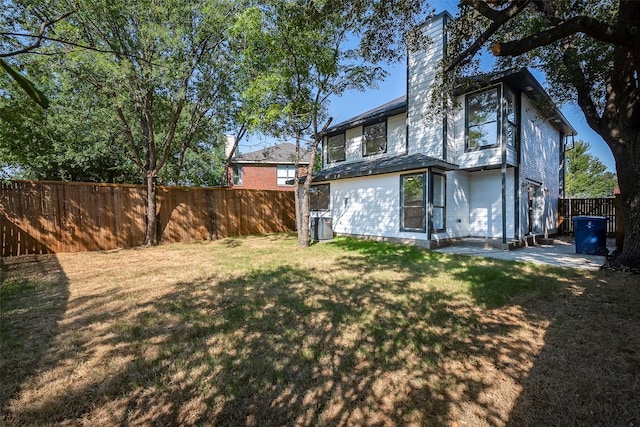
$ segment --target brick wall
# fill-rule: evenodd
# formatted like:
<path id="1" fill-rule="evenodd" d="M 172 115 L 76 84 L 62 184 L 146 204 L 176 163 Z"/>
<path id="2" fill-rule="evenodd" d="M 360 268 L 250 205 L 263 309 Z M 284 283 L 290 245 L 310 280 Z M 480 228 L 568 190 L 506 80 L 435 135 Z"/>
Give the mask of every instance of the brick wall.
<path id="1" fill-rule="evenodd" d="M 234 186 L 236 188 L 250 189 L 269 190 L 291 191 L 295 190 L 293 186 L 277 185 L 277 165 L 242 164 L 243 172 L 243 180 L 242 185 Z M 306 173 L 306 167 L 300 167 L 299 172 L 299 176 L 304 176 Z"/>

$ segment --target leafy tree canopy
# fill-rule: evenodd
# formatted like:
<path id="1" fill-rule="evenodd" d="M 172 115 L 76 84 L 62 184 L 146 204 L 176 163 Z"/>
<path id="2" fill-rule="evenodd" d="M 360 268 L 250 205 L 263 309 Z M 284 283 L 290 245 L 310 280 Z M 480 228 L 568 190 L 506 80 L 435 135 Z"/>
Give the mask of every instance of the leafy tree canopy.
<path id="1" fill-rule="evenodd" d="M 342 94 L 348 89 L 362 90 L 373 85 L 386 75 L 378 62 L 398 60 L 405 55 L 407 42 L 416 42 L 415 31 L 418 21 L 424 17 L 424 2 L 417 0 L 384 1 L 376 0 L 359 0 L 348 2 L 330 0 L 312 1 L 271 0 L 256 3 L 241 14 L 233 33 L 245 44 L 241 56 L 242 69 L 250 71 L 242 93 L 245 105 L 250 106 L 247 121 L 250 126 L 267 134 L 294 138 L 299 151 L 303 135 L 311 134 L 310 167 L 304 184 L 301 204 L 296 199 L 299 239 L 301 246 L 308 246 L 309 193 L 318 145 L 323 133 L 331 121 L 326 114 L 329 96 Z"/>
<path id="2" fill-rule="evenodd" d="M 571 198 L 591 198 L 612 197 L 617 183 L 615 174 L 608 172 L 606 166 L 598 159 L 589 153 L 589 143 L 582 141 L 577 141 L 573 149 L 567 151 L 566 156 L 567 168 L 566 172 L 565 189 L 566 197 Z"/>

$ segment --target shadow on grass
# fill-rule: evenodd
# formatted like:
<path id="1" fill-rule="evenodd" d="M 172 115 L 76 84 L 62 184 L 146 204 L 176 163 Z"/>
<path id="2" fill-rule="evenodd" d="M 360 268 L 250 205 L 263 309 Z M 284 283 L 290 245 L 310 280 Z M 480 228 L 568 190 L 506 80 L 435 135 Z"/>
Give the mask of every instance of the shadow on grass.
<path id="1" fill-rule="evenodd" d="M 111 424 L 140 424 L 289 425 L 346 424 L 377 425 L 394 424 L 449 425 L 454 405 L 480 401 L 480 395 L 496 385 L 464 372 L 482 358 L 495 361 L 506 352 L 515 356 L 530 352 L 530 343 L 506 337 L 518 326 L 497 317 L 482 323 L 472 303 L 460 298 L 459 291 L 413 284 L 426 275 L 437 275 L 453 267 L 461 277 L 473 267 L 467 259 L 443 258 L 441 254 L 399 245 L 362 245 L 357 241 L 346 240 L 335 243 L 346 250 L 336 270 L 323 271 L 283 265 L 249 271 L 222 282 L 213 276 L 187 283 L 176 283 L 173 291 L 160 299 L 115 311 L 100 308 L 110 300 L 128 300 L 126 290 L 75 299 L 70 311 L 75 313 L 68 330 L 82 330 L 86 325 L 109 324 L 96 334 L 78 336 L 68 346 L 53 353 L 62 367 L 105 350 L 98 367 L 120 364 L 118 368 L 68 387 L 63 387 L 38 404 L 14 408 L 12 423 L 68 422 L 91 415 Z M 354 281 L 354 275 L 342 276 L 340 271 L 371 273 L 382 270 L 398 273 L 397 277 L 367 274 Z M 487 420 L 501 420 L 501 415 L 490 404 L 480 404 Z M 519 367 L 512 366 L 512 376 L 523 375 Z"/>
<path id="2" fill-rule="evenodd" d="M 107 346 L 120 357 L 131 360 L 124 369 L 97 385 L 92 383 L 67 389 L 46 404 L 14 411 L 15 420 L 62 422 L 70 420 L 110 401 L 126 396 L 126 410 L 112 416 L 111 423 L 251 425 L 319 424 L 352 423 L 369 424 L 423 421 L 426 413 L 434 424 L 448 412 L 443 395 L 448 380 L 443 378 L 426 387 L 423 375 L 437 372 L 438 360 L 446 354 L 455 358 L 454 351 L 463 345 L 464 333 L 475 321 L 456 317 L 450 306 L 451 296 L 439 291 L 419 292 L 409 295 L 396 283 L 373 283 L 365 288 L 351 286 L 348 282 L 324 282 L 317 273 L 289 267 L 258 271 L 216 284 L 208 277 L 196 283 L 177 284 L 175 292 L 159 301 L 140 307 L 137 315 L 128 318 L 126 312 L 109 314 L 117 320 L 96 346 Z M 81 324 L 103 322 L 103 314 L 76 319 Z"/>
<path id="3" fill-rule="evenodd" d="M 82 421 L 113 425 L 386 425 L 409 424 L 444 426 L 471 412 L 474 420 L 494 425 L 519 424 L 537 403 L 520 399 L 514 411 L 491 399 L 504 393 L 504 383 L 510 393 L 528 374 L 538 348 L 522 330 L 522 321 L 547 321 L 563 311 L 549 308 L 559 297 L 538 299 L 554 293 L 568 270 L 539 270 L 529 265 L 448 255 L 400 245 L 374 244 L 347 239 L 312 247 L 313 255 L 320 257 L 337 247 L 345 251 L 335 258 L 338 265 L 312 268 L 282 263 L 244 270 L 222 280 L 212 270 L 198 280 L 175 284 L 159 298 L 139 302 L 124 290 L 95 292 L 69 303 L 66 346 L 52 350 L 48 356 L 61 367 L 82 363 L 91 364 L 93 373 L 70 386 L 60 385 L 38 403 L 12 407 L 10 424 L 68 423 Z M 525 395 L 533 388 L 526 381 L 543 380 L 549 367 L 539 361 L 525 382 Z M 525 301 L 527 316 L 525 320 L 519 307 L 504 305 L 510 298 L 532 293 L 535 297 Z M 113 309 L 104 309 L 112 301 L 133 301 Z M 438 285 L 438 280 L 449 277 L 458 285 Z M 433 284 L 425 284 L 424 277 L 433 277 Z"/>
<path id="4" fill-rule="evenodd" d="M 345 268 L 368 272 L 381 268 L 409 274 L 409 280 L 426 276 L 435 276 L 444 272 L 451 275 L 461 283 L 465 284 L 464 288 L 470 290 L 474 302 L 490 309 L 503 306 L 513 297 L 527 292 L 537 297 L 553 295 L 559 288 L 558 278 L 562 277 L 566 279 L 578 277 L 579 273 L 575 273 L 570 270 L 547 266 L 540 266 L 521 263 L 460 255 L 449 255 L 412 246 L 383 243 L 351 239 L 339 239 L 331 244 L 362 256 L 348 256 L 341 262 Z"/>
<path id="5" fill-rule="evenodd" d="M 638 284 L 638 277 L 621 273 L 600 273 L 589 280 L 583 280 L 580 287 L 557 298 L 551 303 L 537 303 L 527 307 L 531 313 L 553 320 L 546 332 L 544 347 L 536 359 L 535 365 L 522 382 L 523 389 L 511 413 L 507 426 L 631 426 L 640 425 L 640 302 L 640 288 Z"/>
<path id="6" fill-rule="evenodd" d="M 49 353 L 51 345 L 58 332 L 58 322 L 64 314 L 69 296 L 68 280 L 57 260 L 56 255 L 30 255 L 3 259 L 0 274 L 0 379 L 2 383 L 0 390 L 0 424 L 3 424 L 3 414 L 7 413 L 6 406 L 9 400 L 14 397 L 24 383 L 40 368 L 42 360 Z"/>

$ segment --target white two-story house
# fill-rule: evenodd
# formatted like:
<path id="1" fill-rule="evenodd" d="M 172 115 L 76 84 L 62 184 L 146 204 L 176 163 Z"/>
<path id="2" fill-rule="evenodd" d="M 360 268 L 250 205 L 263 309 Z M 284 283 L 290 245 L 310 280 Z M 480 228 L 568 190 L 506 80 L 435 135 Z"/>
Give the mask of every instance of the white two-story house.
<path id="1" fill-rule="evenodd" d="M 460 82 L 456 104 L 449 107 L 444 115 L 435 115 L 429 105 L 438 65 L 446 49 L 446 24 L 452 17 L 446 12 L 431 18 L 422 28 L 432 42 L 423 50 L 408 53 L 407 95 L 331 127 L 325 134 L 322 147 L 323 168 L 313 174 L 311 201 L 312 216 L 324 218 L 336 234 L 411 243 L 429 247 L 436 247 L 464 237 L 483 237 L 505 245 L 522 241 L 528 236 L 556 232 L 557 203 L 561 186 L 564 140 L 576 132 L 551 101 L 537 80 L 525 68 L 480 76 Z"/>

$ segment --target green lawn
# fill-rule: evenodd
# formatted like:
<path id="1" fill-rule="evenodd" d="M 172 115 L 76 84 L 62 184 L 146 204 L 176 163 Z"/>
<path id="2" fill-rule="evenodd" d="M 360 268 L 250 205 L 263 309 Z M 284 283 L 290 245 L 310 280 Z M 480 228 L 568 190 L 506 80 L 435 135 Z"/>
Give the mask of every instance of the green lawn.
<path id="1" fill-rule="evenodd" d="M 399 425 L 505 425 L 521 390 L 520 381 L 528 375 L 541 348 L 550 319 L 536 314 L 527 307 L 554 299 L 582 281 L 596 280 L 599 274 L 480 258 L 447 255 L 412 247 L 341 238 L 305 249 L 298 248 L 295 236 L 286 234 L 113 251 L 4 259 L 1 284 L 0 425 L 80 424 L 95 425 Z"/>

